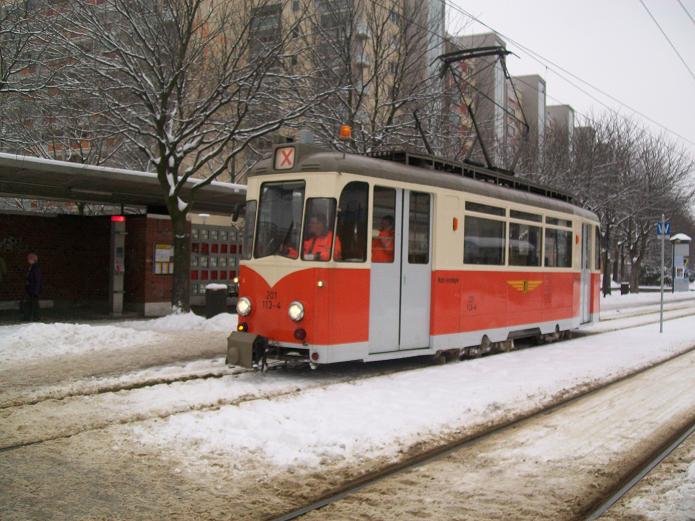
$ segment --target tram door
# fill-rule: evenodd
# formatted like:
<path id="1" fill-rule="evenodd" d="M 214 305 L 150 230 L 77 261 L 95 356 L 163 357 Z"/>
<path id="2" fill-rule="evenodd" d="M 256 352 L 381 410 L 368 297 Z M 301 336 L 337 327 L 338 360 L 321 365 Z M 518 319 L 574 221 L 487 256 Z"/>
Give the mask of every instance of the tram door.
<path id="1" fill-rule="evenodd" d="M 431 276 L 431 224 L 432 206 L 431 195 L 426 193 L 375 186 L 374 190 L 372 234 L 372 258 L 370 295 L 369 353 L 377 353 L 429 347 Z M 389 240 L 393 240 L 393 248 L 389 247 Z"/>
<path id="2" fill-rule="evenodd" d="M 582 224 L 581 273 L 581 298 L 580 302 L 581 312 L 581 322 L 585 323 L 590 321 L 590 316 L 591 278 L 592 240 L 591 234 L 592 230 L 591 225 L 587 224 Z"/>

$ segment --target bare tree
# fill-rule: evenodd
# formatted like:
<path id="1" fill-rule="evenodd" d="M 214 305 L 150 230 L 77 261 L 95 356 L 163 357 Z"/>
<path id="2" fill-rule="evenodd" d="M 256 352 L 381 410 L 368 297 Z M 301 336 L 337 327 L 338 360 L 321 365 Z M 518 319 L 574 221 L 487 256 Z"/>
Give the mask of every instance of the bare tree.
<path id="1" fill-rule="evenodd" d="M 189 276 L 190 251 L 187 217 L 200 189 L 231 169 L 251 141 L 272 132 L 305 113 L 324 92 L 306 98 L 308 76 L 288 73 L 284 66 L 284 51 L 290 31 L 280 26 L 282 18 L 274 7 L 279 3 L 262 0 L 217 1 L 211 0 L 109 0 L 101 2 L 83 0 L 72 2 L 72 10 L 63 14 L 56 36 L 76 56 L 76 64 L 69 70 L 67 89 L 100 110 L 88 112 L 88 116 L 99 120 L 100 127 L 120 136 L 147 161 L 156 172 L 162 188 L 162 195 L 172 221 L 175 242 L 173 305 L 189 308 Z M 182 198 L 181 191 L 185 183 L 195 177 L 200 179 L 187 201 Z M 273 34 L 267 38 L 269 26 Z"/>
<path id="2" fill-rule="evenodd" d="M 30 0 L 16 0 L 18 1 L 3 2 L 0 6 L 0 93 L 4 94 L 13 93 L 29 93 L 47 85 L 48 78 L 43 78 L 41 82 L 37 80 L 36 70 L 44 58 L 44 54 L 48 47 L 45 37 L 43 19 L 39 14 L 38 3 Z"/>
<path id="3" fill-rule="evenodd" d="M 428 53 L 442 45 L 442 37 L 428 26 L 427 3 L 410 3 L 403 0 L 324 0 L 320 2 L 306 1 L 307 16 L 296 32 L 295 49 L 302 49 L 298 63 L 318 71 L 314 89 L 319 92 L 338 87 L 333 94 L 314 106 L 300 124 L 311 129 L 319 142 L 335 148 L 361 153 L 375 152 L 395 146 L 426 149 L 425 142 L 435 144 L 440 108 L 441 87 L 434 68 L 429 66 Z M 353 130 L 351 142 L 337 141 L 337 130 L 341 124 L 349 124 Z"/>
<path id="4" fill-rule="evenodd" d="M 7 137 L 14 135 L 13 130 L 18 122 L 20 127 L 24 122 L 21 118 L 26 107 L 36 103 L 37 97 L 48 88 L 54 85 L 54 78 L 61 68 L 61 64 L 57 62 L 56 48 L 52 45 L 51 39 L 47 37 L 47 23 L 44 13 L 44 4 L 35 0 L 15 0 L 0 3 L 0 148 L 13 150 L 12 142 Z"/>
<path id="5" fill-rule="evenodd" d="M 637 188 L 635 196 L 631 202 L 634 211 L 630 212 L 622 227 L 623 236 L 630 263 L 630 292 L 639 292 L 639 286 L 642 263 L 650 245 L 656 240 L 655 223 L 660 219 L 662 214 L 670 214 L 689 207 L 695 194 L 690 176 L 695 168 L 693 162 L 683 150 L 661 136 L 647 136 L 637 143 L 635 154 L 635 165 L 631 182 Z"/>
<path id="6" fill-rule="evenodd" d="M 584 126 L 575 128 L 571 137 L 559 129 L 547 128 L 543 148 L 534 161 L 538 170 L 525 174 L 536 181 L 562 189 L 572 194 L 580 205 L 587 207 L 598 215 L 601 223 L 601 234 L 603 279 L 602 283 L 604 295 L 610 293 L 611 280 L 629 281 L 631 292 L 638 292 L 643 260 L 655 238 L 654 225 L 662 213 L 687 212 L 693 198 L 692 174 L 694 169 L 692 160 L 682 149 L 660 137 L 655 137 L 634 122 L 614 115 L 605 115 L 585 120 Z"/>

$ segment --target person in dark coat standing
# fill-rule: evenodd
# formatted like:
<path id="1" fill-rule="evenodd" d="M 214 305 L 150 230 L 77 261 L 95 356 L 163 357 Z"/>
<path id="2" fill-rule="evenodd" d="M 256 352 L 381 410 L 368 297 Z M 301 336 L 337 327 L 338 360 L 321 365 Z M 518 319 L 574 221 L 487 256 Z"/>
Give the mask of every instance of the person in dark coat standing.
<path id="1" fill-rule="evenodd" d="M 29 268 L 27 275 L 25 288 L 26 292 L 26 296 L 24 306 L 24 319 L 28 321 L 35 321 L 40 319 L 39 312 L 39 296 L 42 289 L 42 275 L 40 267 L 38 263 L 38 257 L 35 253 L 31 253 L 26 257 L 29 264 Z"/>

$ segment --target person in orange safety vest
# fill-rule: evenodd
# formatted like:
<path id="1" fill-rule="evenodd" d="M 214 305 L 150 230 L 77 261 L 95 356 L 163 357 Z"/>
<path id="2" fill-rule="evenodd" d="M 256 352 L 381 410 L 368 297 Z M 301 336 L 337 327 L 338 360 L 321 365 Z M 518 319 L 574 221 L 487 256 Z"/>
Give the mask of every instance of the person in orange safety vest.
<path id="1" fill-rule="evenodd" d="M 330 259 L 331 248 L 333 240 L 333 232 L 327 229 L 325 223 L 325 219 L 320 216 L 312 216 L 309 220 L 308 227 L 309 237 L 304 240 L 303 245 L 303 258 L 306 260 L 317 260 L 326 261 Z M 335 243 L 334 259 L 341 259 L 341 243 L 338 237 Z"/>
<path id="2" fill-rule="evenodd" d="M 394 224 L 394 220 L 391 215 L 387 215 L 381 218 L 378 235 L 372 239 L 372 262 L 383 263 L 389 263 L 394 261 L 394 239 L 395 235 Z"/>

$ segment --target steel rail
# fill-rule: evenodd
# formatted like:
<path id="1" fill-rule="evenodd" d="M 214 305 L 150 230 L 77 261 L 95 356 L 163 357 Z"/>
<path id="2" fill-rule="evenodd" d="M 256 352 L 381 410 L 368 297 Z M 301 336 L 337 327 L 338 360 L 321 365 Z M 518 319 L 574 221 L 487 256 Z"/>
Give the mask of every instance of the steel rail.
<path id="1" fill-rule="evenodd" d="M 604 329 L 596 331 L 589 329 L 573 331 L 572 334 L 577 337 L 598 335 L 642 327 L 655 324 L 659 324 L 659 317 L 654 320 L 630 325 L 622 327 L 618 326 L 610 329 Z M 685 313 L 674 316 L 669 316 L 663 319 L 664 322 L 668 322 L 685 318 L 695 315 L 695 310 L 691 313 Z M 638 318 L 638 316 L 622 317 L 626 320 L 633 318 Z M 669 311 L 669 313 L 674 313 L 682 310 L 675 310 L 673 311 Z M 658 314 L 660 312 L 657 311 L 649 314 Z M 647 316 L 647 314 L 640 316 Z"/>
<path id="2" fill-rule="evenodd" d="M 547 407 L 542 406 L 476 434 L 466 436 L 427 450 L 396 463 L 388 465 L 375 471 L 364 474 L 344 484 L 337 489 L 324 495 L 312 502 L 274 517 L 270 517 L 265 521 L 290 521 L 329 505 L 356 493 L 370 485 L 380 482 L 394 475 L 426 464 L 441 458 L 453 452 L 466 448 L 494 435 L 507 431 L 531 419 L 546 415 L 557 410 L 564 408 L 582 399 L 595 395 L 629 379 L 666 364 L 676 359 L 689 354 L 695 351 L 695 345 L 683 351 L 670 356 L 656 363 L 606 382 L 598 387 L 581 391 Z"/>
<path id="3" fill-rule="evenodd" d="M 209 372 L 201 374 L 189 374 L 171 378 L 163 377 L 150 378 L 129 383 L 105 385 L 99 386 L 93 389 L 85 391 L 76 391 L 52 394 L 48 393 L 32 399 L 9 401 L 0 405 L 0 411 L 13 408 L 36 405 L 46 401 L 88 397 L 111 393 L 116 393 L 122 391 L 131 391 L 159 385 L 169 385 L 174 383 L 187 382 L 196 380 L 219 379 L 230 376 L 234 377 L 250 371 L 244 370 L 240 371 L 223 373 Z"/>
<path id="4" fill-rule="evenodd" d="M 636 469 L 631 472 L 626 479 L 621 482 L 617 488 L 612 491 L 607 499 L 603 500 L 587 509 L 587 514 L 585 518 L 588 521 L 594 521 L 609 510 L 612 506 L 622 498 L 637 484 L 642 480 L 667 457 L 695 432 L 695 420 L 666 441 L 648 457 L 645 461 L 638 465 Z"/>

